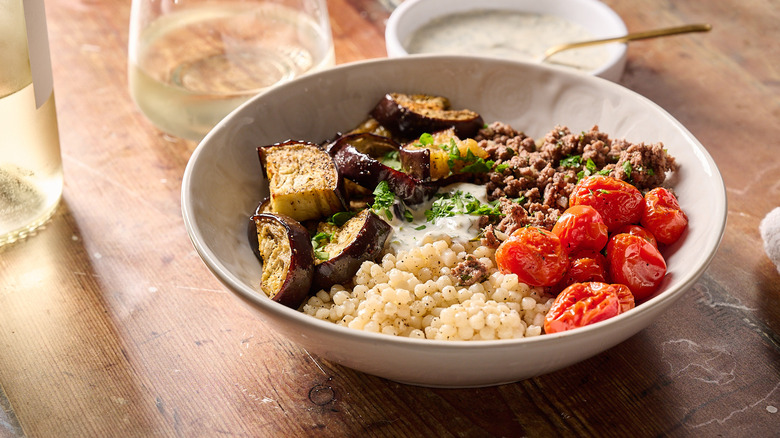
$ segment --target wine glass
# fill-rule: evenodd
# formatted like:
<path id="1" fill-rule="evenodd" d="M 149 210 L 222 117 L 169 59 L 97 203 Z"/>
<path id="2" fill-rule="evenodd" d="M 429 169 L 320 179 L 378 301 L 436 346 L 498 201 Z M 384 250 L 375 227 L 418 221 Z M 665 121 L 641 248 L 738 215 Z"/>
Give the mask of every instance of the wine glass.
<path id="1" fill-rule="evenodd" d="M 333 65 L 335 58 L 326 0 L 133 0 L 130 19 L 128 72 L 130 92 L 138 108 L 162 131 L 186 139 L 199 140 L 227 114 L 252 96 L 267 88 L 307 73 Z"/>

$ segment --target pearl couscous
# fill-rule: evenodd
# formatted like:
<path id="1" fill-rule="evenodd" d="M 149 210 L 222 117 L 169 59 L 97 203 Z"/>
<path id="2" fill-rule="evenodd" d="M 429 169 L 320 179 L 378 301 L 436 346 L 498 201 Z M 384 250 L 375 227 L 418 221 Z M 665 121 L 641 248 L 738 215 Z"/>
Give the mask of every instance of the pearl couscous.
<path id="1" fill-rule="evenodd" d="M 354 329 L 413 338 L 447 340 L 474 340 L 507 339 L 541 335 L 545 316 L 555 298 L 543 294 L 543 288 L 534 288 L 519 282 L 515 274 L 503 274 L 496 269 L 493 249 L 475 242 L 459 243 L 446 238 L 442 239 L 425 238 L 420 247 L 388 253 L 376 262 L 367 261 L 362 264 L 351 285 L 334 285 L 329 291 L 321 290 L 302 304 L 301 310 L 308 315 Z M 458 263 L 463 262 L 470 253 L 489 269 L 487 278 L 468 287 L 458 286 L 452 271 Z"/>

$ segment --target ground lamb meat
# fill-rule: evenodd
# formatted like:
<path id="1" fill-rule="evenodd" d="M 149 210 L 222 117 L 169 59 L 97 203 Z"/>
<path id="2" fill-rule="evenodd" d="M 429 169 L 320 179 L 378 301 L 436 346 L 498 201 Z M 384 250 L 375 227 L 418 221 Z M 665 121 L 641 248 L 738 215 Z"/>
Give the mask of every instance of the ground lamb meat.
<path id="1" fill-rule="evenodd" d="M 496 224 L 496 230 L 509 234 L 519 227 L 530 225 L 551 229 L 557 219 L 568 206 L 569 197 L 579 179 L 583 176 L 600 173 L 631 183 L 642 192 L 663 184 L 667 172 L 678 169 L 674 158 L 668 155 L 662 144 L 631 143 L 623 139 L 612 139 L 595 125 L 590 131 L 573 134 L 566 126 L 557 126 L 546 134 L 538 144 L 524 134 L 501 122 L 495 122 L 481 130 L 475 138 L 497 164 L 496 169 L 487 176 L 486 186 L 489 200 L 499 200 L 504 217 Z"/>
<path id="2" fill-rule="evenodd" d="M 467 287 L 486 280 L 488 276 L 488 268 L 474 256 L 470 254 L 467 255 L 465 260 L 459 263 L 452 269 L 451 273 L 457 280 L 459 286 Z"/>

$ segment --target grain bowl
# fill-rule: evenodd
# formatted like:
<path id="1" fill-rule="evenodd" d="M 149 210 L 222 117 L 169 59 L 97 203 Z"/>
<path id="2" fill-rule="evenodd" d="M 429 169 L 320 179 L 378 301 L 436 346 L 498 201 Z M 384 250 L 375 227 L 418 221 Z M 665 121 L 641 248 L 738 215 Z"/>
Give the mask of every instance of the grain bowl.
<path id="1" fill-rule="evenodd" d="M 725 226 L 726 196 L 720 173 L 706 149 L 677 121 L 651 101 L 606 80 L 539 65 L 491 58 L 438 55 L 363 61 L 306 76 L 256 96 L 220 122 L 196 148 L 185 170 L 182 187 L 182 206 L 185 225 L 195 249 L 211 272 L 266 324 L 306 350 L 322 358 L 350 368 L 403 383 L 436 387 L 480 387 L 512 382 L 551 372 L 601 353 L 646 327 L 691 287 L 707 267 L 718 246 Z M 423 93 L 449 97 L 454 106 L 478 111 L 486 121 L 503 121 L 537 139 L 557 124 L 569 126 L 574 132 L 586 131 L 595 125 L 614 136 L 634 141 L 662 142 L 680 166 L 670 182 L 691 222 L 682 239 L 664 251 L 669 268 L 659 290 L 639 306 L 608 320 L 567 332 L 506 340 L 452 341 L 406 338 L 362 331 L 336 325 L 272 301 L 260 290 L 261 267 L 247 241 L 247 220 L 269 189 L 258 164 L 257 147 L 293 139 L 321 142 L 360 123 L 371 108 L 388 92 Z"/>

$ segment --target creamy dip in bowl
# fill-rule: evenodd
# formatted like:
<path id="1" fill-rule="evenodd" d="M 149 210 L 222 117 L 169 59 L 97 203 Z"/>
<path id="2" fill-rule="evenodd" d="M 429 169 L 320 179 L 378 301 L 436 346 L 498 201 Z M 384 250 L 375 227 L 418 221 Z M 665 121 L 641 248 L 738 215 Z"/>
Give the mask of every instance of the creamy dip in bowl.
<path id="1" fill-rule="evenodd" d="M 394 57 L 418 54 L 461 54 L 496 57 L 524 61 L 540 61 L 545 50 L 557 44 L 619 36 L 627 32 L 624 24 L 618 15 L 602 3 L 595 0 L 580 0 L 576 1 L 554 0 L 539 2 L 528 0 L 490 0 L 477 2 L 460 0 L 407 0 L 395 10 L 388 21 L 386 29 L 386 44 L 388 56 Z M 553 56 L 549 61 L 552 65 L 560 65 L 618 82 L 625 68 L 626 44 L 613 44 L 565 51 Z"/>

